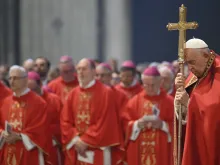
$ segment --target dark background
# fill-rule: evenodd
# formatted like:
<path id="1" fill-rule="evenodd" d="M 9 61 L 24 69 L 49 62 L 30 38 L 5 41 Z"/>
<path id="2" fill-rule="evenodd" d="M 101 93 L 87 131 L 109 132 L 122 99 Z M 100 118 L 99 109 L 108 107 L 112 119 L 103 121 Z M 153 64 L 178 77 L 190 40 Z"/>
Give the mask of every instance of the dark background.
<path id="1" fill-rule="evenodd" d="M 220 0 L 156 0 L 152 1 L 148 0 L 131 0 L 131 4 L 132 26 L 132 57 L 135 62 L 141 62 L 146 61 L 150 62 L 157 61 L 171 61 L 177 59 L 178 43 L 178 31 L 169 31 L 165 28 L 169 21 L 175 23 L 179 21 L 179 8 L 183 3 L 187 8 L 187 21 L 196 21 L 200 24 L 197 30 L 187 30 L 187 40 L 193 37 L 202 39 L 208 44 L 210 49 L 213 49 L 216 53 L 220 52 L 220 10 Z"/>

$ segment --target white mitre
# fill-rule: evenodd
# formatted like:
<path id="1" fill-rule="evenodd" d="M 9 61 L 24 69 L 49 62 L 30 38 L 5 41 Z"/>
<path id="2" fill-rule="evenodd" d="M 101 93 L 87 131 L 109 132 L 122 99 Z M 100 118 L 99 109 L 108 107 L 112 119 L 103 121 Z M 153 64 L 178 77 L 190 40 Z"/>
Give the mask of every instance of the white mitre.
<path id="1" fill-rule="evenodd" d="M 208 48 L 208 46 L 203 40 L 196 38 L 195 38 L 188 40 L 186 43 L 186 47 L 185 48 L 200 49 L 204 48 Z"/>

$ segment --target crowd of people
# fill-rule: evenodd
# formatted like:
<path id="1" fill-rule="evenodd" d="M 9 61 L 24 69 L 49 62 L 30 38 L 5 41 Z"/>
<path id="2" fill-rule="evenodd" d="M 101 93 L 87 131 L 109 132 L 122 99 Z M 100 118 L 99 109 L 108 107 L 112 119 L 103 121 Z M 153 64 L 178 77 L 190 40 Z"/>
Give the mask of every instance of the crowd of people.
<path id="1" fill-rule="evenodd" d="M 185 80 L 189 73 L 188 69 L 198 77 L 199 69 L 194 67 L 192 56 L 185 56 L 189 67 L 185 67 L 185 76 L 178 74 L 179 66 L 177 61 L 159 63 L 155 62 L 136 66 L 131 60 L 124 61 L 121 66 L 117 67 L 117 62 L 113 60 L 109 62 L 101 62 L 87 58 L 82 59 L 75 65 L 72 56 L 65 55 L 60 58 L 58 67 L 51 67 L 50 61 L 44 57 L 39 57 L 34 60 L 30 59 L 25 60 L 22 66 L 14 65 L 10 67 L 3 65 L 0 68 L 0 143 L 0 164 L 3 165 L 75 165 L 114 165 L 118 164 L 139 165 L 173 165 L 173 131 L 174 107 L 178 115 L 177 107 L 179 103 L 190 109 L 189 98 L 183 97 L 186 92 L 182 87 Z M 188 49 L 199 50 L 207 47 L 194 47 L 188 44 Z M 185 157 L 186 165 L 191 165 L 193 161 L 189 161 L 189 157 Z M 193 97 L 191 99 L 192 91 L 187 94 L 192 103 Z M 186 140 L 187 144 L 191 142 L 186 134 Z M 193 154 L 187 145 L 187 153 Z M 176 87 L 174 82 L 177 74 Z M 191 80 L 187 87 L 193 84 Z M 214 150 L 212 144 L 209 149 Z M 213 60 L 209 67 L 213 65 Z"/>

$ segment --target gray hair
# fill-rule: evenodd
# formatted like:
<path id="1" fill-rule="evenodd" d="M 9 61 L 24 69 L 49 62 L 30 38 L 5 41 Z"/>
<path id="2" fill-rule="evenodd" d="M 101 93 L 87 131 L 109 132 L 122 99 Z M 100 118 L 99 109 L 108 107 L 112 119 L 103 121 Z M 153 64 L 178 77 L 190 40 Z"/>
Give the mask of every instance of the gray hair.
<path id="1" fill-rule="evenodd" d="M 158 71 L 159 71 L 161 75 L 164 71 L 165 72 L 169 73 L 170 76 L 173 80 L 175 76 L 171 69 L 166 66 L 160 66 L 162 67 L 158 67 Z"/>
<path id="2" fill-rule="evenodd" d="M 19 70 L 22 74 L 23 76 L 27 76 L 27 72 L 24 67 L 18 66 L 19 65 L 14 65 L 10 67 L 9 74 L 13 71 L 15 70 Z"/>

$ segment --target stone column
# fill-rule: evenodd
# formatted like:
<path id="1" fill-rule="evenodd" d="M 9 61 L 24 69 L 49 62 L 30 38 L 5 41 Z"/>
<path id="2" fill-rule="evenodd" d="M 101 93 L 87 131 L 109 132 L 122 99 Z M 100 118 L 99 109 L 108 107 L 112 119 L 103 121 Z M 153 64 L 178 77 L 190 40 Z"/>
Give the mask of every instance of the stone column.
<path id="1" fill-rule="evenodd" d="M 131 43 L 130 38 L 131 40 L 130 31 L 130 4 L 129 0 L 105 0 L 105 8 L 106 12 L 105 14 L 106 18 L 105 27 L 106 34 L 105 35 L 105 56 L 106 60 L 110 58 L 114 58 L 118 60 L 119 64 L 120 63 L 124 60 L 132 58 L 131 57 Z"/>

